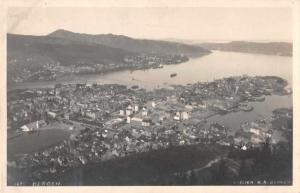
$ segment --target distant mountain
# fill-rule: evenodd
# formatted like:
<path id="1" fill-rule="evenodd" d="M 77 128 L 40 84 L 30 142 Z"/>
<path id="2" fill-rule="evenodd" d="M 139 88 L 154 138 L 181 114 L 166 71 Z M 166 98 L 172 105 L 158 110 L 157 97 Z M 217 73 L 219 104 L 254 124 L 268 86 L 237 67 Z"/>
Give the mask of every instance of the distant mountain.
<path id="1" fill-rule="evenodd" d="M 123 64 L 126 58 L 134 57 L 139 54 L 120 49 L 98 44 L 78 42 L 64 39 L 46 36 L 33 36 L 17 35 L 7 34 L 7 59 L 8 67 L 7 65 L 8 82 L 18 82 L 42 80 L 54 80 L 57 75 L 62 75 L 66 73 L 87 72 L 96 72 L 95 65 L 101 65 L 102 69 L 108 72 L 108 69 L 102 68 L 112 64 L 116 65 L 119 64 Z"/>
<path id="2" fill-rule="evenodd" d="M 84 42 L 87 43 L 95 43 L 104 45 L 115 48 L 118 48 L 132 52 L 146 53 L 151 54 L 183 54 L 187 56 L 200 56 L 205 55 L 210 53 L 210 51 L 199 46 L 192 45 L 188 45 L 181 43 L 172 42 L 155 40 L 136 39 L 121 35 L 105 34 L 94 35 L 74 33 L 69 31 L 63 30 L 58 30 L 53 32 L 48 35 L 50 37 L 54 37 Z"/>
<path id="3" fill-rule="evenodd" d="M 241 52 L 259 54 L 275 55 L 284 56 L 292 56 L 293 48 L 293 47 L 292 43 L 284 42 L 256 42 L 236 41 L 231 41 L 233 42 L 225 43 L 204 43 L 198 44 L 198 45 L 207 49 L 214 50 L 228 51 L 237 52 Z"/>
<path id="4" fill-rule="evenodd" d="M 102 73 L 127 69 L 133 70 L 140 69 L 156 68 L 161 65 L 176 64 L 188 61 L 187 55 L 200 56 L 211 53 L 210 51 L 201 47 L 184 45 L 184 44 L 161 41 L 143 40 L 137 40 L 123 36 L 109 35 L 95 35 L 77 34 L 61 30 L 59 30 L 47 36 L 36 36 L 7 34 L 7 61 L 8 65 L 7 70 L 8 78 L 8 82 L 41 81 L 45 81 L 54 80 L 67 74 L 98 73 Z"/>
<path id="5" fill-rule="evenodd" d="M 112 48 L 104 45 L 89 43 L 89 44 L 70 40 L 46 36 L 33 36 L 17 35 L 7 34 L 7 46 L 8 60 L 13 56 L 22 59 L 27 59 L 32 61 L 34 59 L 31 57 L 37 57 L 46 59 L 53 62 L 58 62 L 64 65 L 72 65 L 85 62 L 86 64 L 93 63 L 121 63 L 126 56 L 135 55 L 138 53 L 134 53 L 120 49 L 116 48 Z"/>

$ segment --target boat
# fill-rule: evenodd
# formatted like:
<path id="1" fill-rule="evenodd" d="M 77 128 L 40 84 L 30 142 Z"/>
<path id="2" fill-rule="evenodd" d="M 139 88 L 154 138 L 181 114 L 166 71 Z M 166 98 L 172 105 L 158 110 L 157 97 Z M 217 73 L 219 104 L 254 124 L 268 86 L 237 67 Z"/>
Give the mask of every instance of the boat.
<path id="1" fill-rule="evenodd" d="M 257 101 L 261 102 L 265 100 L 265 97 L 262 96 L 260 97 L 255 98 L 255 101 Z"/>
<path id="2" fill-rule="evenodd" d="M 253 107 L 252 106 L 248 106 L 243 109 L 244 112 L 248 112 L 253 110 Z"/>
<path id="3" fill-rule="evenodd" d="M 172 78 L 178 75 L 176 74 L 178 73 L 173 73 L 169 76 Z"/>
<path id="4" fill-rule="evenodd" d="M 245 112 L 248 112 L 253 110 L 253 107 L 249 105 L 245 104 L 242 104 L 238 107 Z"/>
<path id="5" fill-rule="evenodd" d="M 163 65 L 160 65 L 152 67 L 152 69 L 153 69 L 163 68 Z"/>
<path id="6" fill-rule="evenodd" d="M 130 88 L 135 89 L 139 88 L 139 86 L 138 85 L 134 85 Z"/>
<path id="7" fill-rule="evenodd" d="M 241 110 L 238 108 L 233 108 L 233 110 L 231 111 L 235 112 L 239 112 Z"/>

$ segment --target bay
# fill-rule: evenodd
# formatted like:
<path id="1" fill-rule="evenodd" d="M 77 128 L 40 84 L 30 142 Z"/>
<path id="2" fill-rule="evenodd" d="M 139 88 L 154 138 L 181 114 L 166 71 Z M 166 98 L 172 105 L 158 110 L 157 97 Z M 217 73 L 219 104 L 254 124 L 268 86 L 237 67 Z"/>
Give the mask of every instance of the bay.
<path id="1" fill-rule="evenodd" d="M 119 84 L 123 84 L 129 86 L 137 85 L 142 88 L 151 89 L 164 87 L 168 87 L 175 84 L 184 85 L 191 83 L 201 82 L 224 78 L 224 77 L 245 75 L 254 76 L 263 76 L 268 75 L 281 77 L 285 79 L 292 85 L 292 58 L 289 57 L 241 53 L 217 51 L 212 52 L 214 53 L 198 58 L 193 58 L 184 63 L 173 65 L 166 65 L 162 68 L 131 71 L 127 70 L 103 74 L 79 75 L 65 76 L 55 81 L 45 82 L 39 82 L 21 83 L 13 85 L 9 85 L 8 89 L 25 88 L 32 88 L 52 86 L 57 83 L 78 83 Z M 169 76 L 173 73 L 177 73 L 177 76 L 172 78 Z"/>

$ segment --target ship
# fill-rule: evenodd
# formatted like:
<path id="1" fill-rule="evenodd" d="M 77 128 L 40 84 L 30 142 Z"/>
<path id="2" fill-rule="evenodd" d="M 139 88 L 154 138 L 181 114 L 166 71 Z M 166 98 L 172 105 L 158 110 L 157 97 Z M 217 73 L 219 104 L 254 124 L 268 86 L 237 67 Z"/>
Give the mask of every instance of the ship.
<path id="1" fill-rule="evenodd" d="M 163 65 L 160 65 L 152 67 L 152 69 L 153 69 L 163 68 Z"/>
<path id="2" fill-rule="evenodd" d="M 138 85 L 134 85 L 130 88 L 135 89 L 139 88 L 139 86 Z"/>
<path id="3" fill-rule="evenodd" d="M 265 97 L 261 96 L 262 97 L 257 97 L 256 96 L 255 101 L 259 101 L 260 102 L 265 101 Z"/>
<path id="4" fill-rule="evenodd" d="M 239 108 L 245 112 L 248 112 L 253 110 L 254 108 L 251 106 L 246 104 L 242 104 L 238 106 L 240 107 Z"/>
<path id="5" fill-rule="evenodd" d="M 169 76 L 172 78 L 178 75 L 176 74 L 178 73 L 173 73 Z"/>

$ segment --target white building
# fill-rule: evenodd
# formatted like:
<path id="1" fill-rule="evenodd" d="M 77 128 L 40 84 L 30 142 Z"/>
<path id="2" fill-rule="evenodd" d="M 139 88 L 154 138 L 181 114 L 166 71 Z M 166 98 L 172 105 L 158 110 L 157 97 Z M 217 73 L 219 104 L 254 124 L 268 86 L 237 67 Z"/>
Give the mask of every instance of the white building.
<path id="1" fill-rule="evenodd" d="M 138 105 L 134 105 L 134 111 L 137 112 L 139 111 L 139 106 Z"/>
<path id="2" fill-rule="evenodd" d="M 154 109 L 156 107 L 156 103 L 153 101 L 151 104 L 151 105 Z"/>
<path id="3" fill-rule="evenodd" d="M 122 116 L 124 116 L 125 115 L 125 111 L 124 110 L 120 110 L 120 113 L 118 113 Z"/>
<path id="4" fill-rule="evenodd" d="M 87 116 L 85 117 L 88 117 L 94 120 L 97 118 L 98 118 L 99 114 L 99 112 L 95 111 L 86 111 L 85 115 Z"/>
<path id="5" fill-rule="evenodd" d="M 126 115 L 128 116 L 132 114 L 133 114 L 132 110 L 130 109 L 126 109 Z"/>
<path id="6" fill-rule="evenodd" d="M 151 122 L 150 119 L 144 119 L 142 122 L 142 126 L 149 127 L 151 123 L 149 122 Z"/>
<path id="7" fill-rule="evenodd" d="M 185 105 L 185 108 L 189 110 L 193 110 L 193 106 L 191 105 Z"/>
<path id="8" fill-rule="evenodd" d="M 250 131 L 252 133 L 258 135 L 260 134 L 260 130 L 257 128 L 252 128 L 251 126 Z"/>
<path id="9" fill-rule="evenodd" d="M 172 118 L 175 120 L 180 121 L 180 116 L 176 115 Z"/>
<path id="10" fill-rule="evenodd" d="M 20 129 L 24 132 L 28 132 L 32 131 L 37 130 L 41 127 L 45 126 L 46 124 L 44 120 L 39 120 L 41 121 L 37 121 L 21 126 Z"/>
<path id="11" fill-rule="evenodd" d="M 207 105 L 205 104 L 198 104 L 198 107 L 204 109 L 208 108 L 207 107 Z"/>
<path id="12" fill-rule="evenodd" d="M 48 111 L 47 114 L 51 116 L 53 118 L 54 118 L 58 115 L 56 113 Z"/>
<path id="13" fill-rule="evenodd" d="M 190 118 L 189 113 L 184 111 L 185 112 L 181 112 L 181 120 L 188 120 Z"/>
<path id="14" fill-rule="evenodd" d="M 177 121 L 184 120 L 188 120 L 190 117 L 190 112 L 182 111 L 184 112 L 176 112 L 175 116 L 172 118 L 175 120 L 179 120 Z"/>
<path id="15" fill-rule="evenodd" d="M 142 119 L 137 117 L 133 117 L 131 120 L 131 121 L 142 122 L 144 120 Z"/>
<path id="16" fill-rule="evenodd" d="M 148 111 L 147 110 L 143 110 L 142 112 L 142 116 L 148 116 Z"/>

